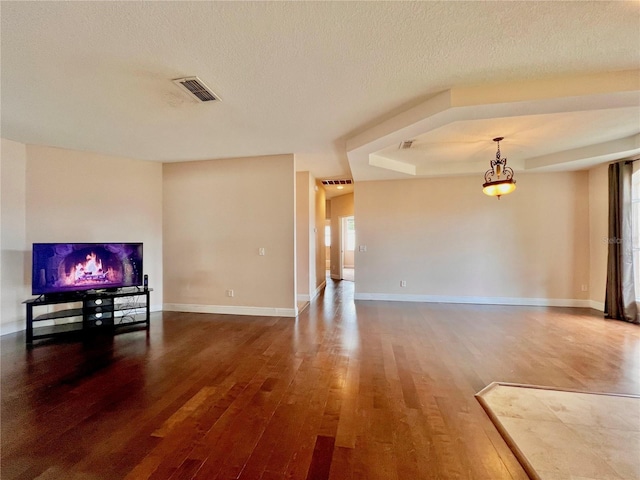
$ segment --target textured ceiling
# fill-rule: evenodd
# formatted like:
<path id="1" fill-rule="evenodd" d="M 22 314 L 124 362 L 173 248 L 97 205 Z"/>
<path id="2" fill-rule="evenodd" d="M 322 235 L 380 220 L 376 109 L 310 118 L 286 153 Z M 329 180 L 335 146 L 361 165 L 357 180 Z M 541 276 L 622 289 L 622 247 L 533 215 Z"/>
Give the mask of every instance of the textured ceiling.
<path id="1" fill-rule="evenodd" d="M 75 2 L 1 2 L 1 81 L 2 137 L 30 144 L 42 144 L 156 161 L 179 161 L 295 152 L 298 170 L 309 170 L 319 178 L 351 175 L 346 149 L 346 141 L 384 120 L 453 87 L 635 69 L 640 67 L 640 2 Z M 504 132 L 506 153 L 535 140 L 551 138 L 538 147 L 542 153 L 556 142 L 545 124 L 527 117 L 503 126 L 499 117 L 486 126 L 469 121 L 429 134 L 418 143 L 440 142 L 452 146 L 451 156 L 473 154 L 467 143 L 480 140 L 487 130 Z M 197 74 L 223 101 L 197 105 L 178 90 L 170 79 Z M 598 121 L 614 126 L 618 134 L 597 133 L 609 138 L 634 129 L 628 123 L 621 127 L 616 119 L 598 117 Z M 575 119 L 551 118 L 551 125 L 571 126 Z M 565 138 L 563 149 L 583 146 Z"/>

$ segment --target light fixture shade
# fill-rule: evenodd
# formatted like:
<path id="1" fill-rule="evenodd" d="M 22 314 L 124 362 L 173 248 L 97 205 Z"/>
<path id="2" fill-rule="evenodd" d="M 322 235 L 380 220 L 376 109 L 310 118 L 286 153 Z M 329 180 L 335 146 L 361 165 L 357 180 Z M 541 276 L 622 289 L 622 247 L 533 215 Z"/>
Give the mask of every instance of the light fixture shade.
<path id="1" fill-rule="evenodd" d="M 505 137 L 497 137 L 492 140 L 498 143 L 496 158 L 490 162 L 490 169 L 485 172 L 485 182 L 483 185 L 483 193 L 490 196 L 497 196 L 499 198 L 503 195 L 513 192 L 516 188 L 515 181 L 513 178 L 514 173 L 512 169 L 507 166 L 507 158 L 501 158 L 499 142 Z"/>
<path id="2" fill-rule="evenodd" d="M 499 182 L 487 183 L 483 184 L 483 193 L 489 196 L 498 196 L 505 195 L 512 192 L 516 189 L 516 185 L 514 180 L 506 180 Z"/>

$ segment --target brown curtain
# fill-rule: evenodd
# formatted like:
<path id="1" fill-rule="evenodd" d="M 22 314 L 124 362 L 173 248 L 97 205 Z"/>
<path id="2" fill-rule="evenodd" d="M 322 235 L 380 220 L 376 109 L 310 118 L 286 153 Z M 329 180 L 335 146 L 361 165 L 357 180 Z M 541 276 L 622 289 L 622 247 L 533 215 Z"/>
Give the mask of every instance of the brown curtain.
<path id="1" fill-rule="evenodd" d="M 633 166 L 632 162 L 620 162 L 609 165 L 608 175 L 609 185 L 608 264 L 605 303 L 605 317 L 623 320 L 634 323 L 640 323 L 635 297 L 634 272 L 632 242 L 632 180 Z"/>

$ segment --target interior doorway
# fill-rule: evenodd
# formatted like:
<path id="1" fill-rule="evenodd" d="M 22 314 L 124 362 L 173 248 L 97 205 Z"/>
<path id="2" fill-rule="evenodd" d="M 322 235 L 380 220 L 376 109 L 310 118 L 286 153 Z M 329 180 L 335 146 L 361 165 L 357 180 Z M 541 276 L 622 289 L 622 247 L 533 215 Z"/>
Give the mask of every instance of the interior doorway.
<path id="1" fill-rule="evenodd" d="M 331 222 L 329 218 L 325 222 L 325 239 L 324 243 L 325 249 L 325 261 L 326 277 L 331 277 Z"/>
<path id="2" fill-rule="evenodd" d="M 340 234 L 340 246 L 341 250 L 340 259 L 340 275 L 341 279 L 349 281 L 355 281 L 355 248 L 356 242 L 355 221 L 354 216 L 346 216 L 340 218 Z"/>

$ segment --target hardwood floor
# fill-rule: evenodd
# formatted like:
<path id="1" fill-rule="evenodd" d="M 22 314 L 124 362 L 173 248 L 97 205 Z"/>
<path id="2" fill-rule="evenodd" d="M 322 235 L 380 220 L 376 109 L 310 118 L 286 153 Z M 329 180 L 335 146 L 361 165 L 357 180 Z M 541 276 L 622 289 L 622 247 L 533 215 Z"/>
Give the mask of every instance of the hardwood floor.
<path id="1" fill-rule="evenodd" d="M 352 301 L 354 283 L 328 280 L 327 290 L 296 319 L 177 313 L 155 314 L 148 337 L 144 331 L 25 349 L 23 333 L 1 337 L 1 413 L 2 479 L 14 479 L 315 479 L 527 479 L 526 475 L 473 395 L 493 380 L 587 390 L 640 394 L 640 326 L 605 320 L 595 311 L 574 309 Z"/>

